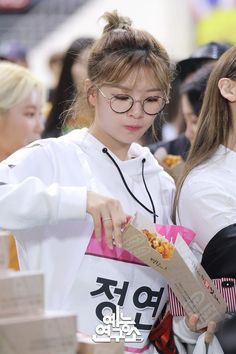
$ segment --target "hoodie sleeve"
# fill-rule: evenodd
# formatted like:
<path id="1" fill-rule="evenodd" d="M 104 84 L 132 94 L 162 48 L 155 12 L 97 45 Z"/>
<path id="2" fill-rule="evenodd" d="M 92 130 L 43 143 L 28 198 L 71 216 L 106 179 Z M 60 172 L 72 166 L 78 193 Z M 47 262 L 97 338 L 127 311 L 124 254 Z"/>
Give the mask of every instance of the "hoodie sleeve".
<path id="1" fill-rule="evenodd" d="M 0 208 L 1 212 L 0 227 L 6 229 L 13 230 L 17 230 L 56 223 L 63 220 L 83 218 L 86 216 L 87 188 L 83 186 L 62 186 L 54 182 L 54 165 L 51 157 L 44 146 L 33 146 L 19 150 L 9 158 L 0 164 Z"/>

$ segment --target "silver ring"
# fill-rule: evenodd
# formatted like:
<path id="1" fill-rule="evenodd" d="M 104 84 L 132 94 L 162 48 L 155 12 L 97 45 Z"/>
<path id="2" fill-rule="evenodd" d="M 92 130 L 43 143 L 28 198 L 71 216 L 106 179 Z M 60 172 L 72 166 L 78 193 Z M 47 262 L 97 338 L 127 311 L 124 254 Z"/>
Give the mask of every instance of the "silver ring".
<path id="1" fill-rule="evenodd" d="M 103 222 L 108 221 L 113 219 L 110 217 L 106 218 L 102 218 Z"/>

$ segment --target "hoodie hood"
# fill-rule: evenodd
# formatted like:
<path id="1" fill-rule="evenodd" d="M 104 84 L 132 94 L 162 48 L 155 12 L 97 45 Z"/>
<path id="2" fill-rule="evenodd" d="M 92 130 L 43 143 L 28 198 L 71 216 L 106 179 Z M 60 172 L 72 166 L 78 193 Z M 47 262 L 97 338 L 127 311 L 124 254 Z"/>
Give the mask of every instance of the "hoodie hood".
<path id="1" fill-rule="evenodd" d="M 62 138 L 76 144 L 85 153 L 93 176 L 94 186 L 96 185 L 96 191 L 105 195 L 112 194 L 116 199 L 123 200 L 122 204 L 126 210 L 132 210 L 132 214 L 137 211 L 144 212 L 144 211 L 153 216 L 154 223 L 162 219 L 163 214 L 170 215 L 170 210 L 166 210 L 168 204 L 168 209 L 172 199 L 174 188 L 173 179 L 166 173 L 153 156 L 148 148 L 143 147 L 136 143 L 131 144 L 128 154 L 130 158 L 126 161 L 122 161 L 97 139 L 89 133 L 88 129 L 85 128 L 80 130 L 75 130 Z M 127 198 L 129 194 L 131 198 Z"/>
<path id="2" fill-rule="evenodd" d="M 163 168 L 159 165 L 157 161 L 150 152 L 149 148 L 142 146 L 136 143 L 132 143 L 128 152 L 129 159 L 124 161 L 119 159 L 116 155 L 107 148 L 108 152 L 113 158 L 119 166 L 121 170 L 131 177 L 131 176 L 140 175 L 141 172 L 142 160 L 145 159 L 145 176 L 159 172 L 163 172 Z M 103 149 L 107 147 L 96 138 L 90 134 L 87 128 L 74 130 L 61 138 L 64 139 L 68 139 L 76 144 L 80 146 L 80 148 L 88 154 L 99 159 L 100 158 L 104 159 L 104 154 Z M 112 160 L 109 164 L 113 165 Z"/>

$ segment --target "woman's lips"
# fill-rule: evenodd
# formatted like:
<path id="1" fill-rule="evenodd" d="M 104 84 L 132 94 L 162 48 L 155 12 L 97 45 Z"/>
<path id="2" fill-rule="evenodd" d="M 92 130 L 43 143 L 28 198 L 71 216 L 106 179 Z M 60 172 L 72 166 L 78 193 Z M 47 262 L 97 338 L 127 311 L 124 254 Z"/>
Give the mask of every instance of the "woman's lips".
<path id="1" fill-rule="evenodd" d="M 141 127 L 139 126 L 130 126 L 126 125 L 125 128 L 131 132 L 135 132 L 141 129 Z"/>

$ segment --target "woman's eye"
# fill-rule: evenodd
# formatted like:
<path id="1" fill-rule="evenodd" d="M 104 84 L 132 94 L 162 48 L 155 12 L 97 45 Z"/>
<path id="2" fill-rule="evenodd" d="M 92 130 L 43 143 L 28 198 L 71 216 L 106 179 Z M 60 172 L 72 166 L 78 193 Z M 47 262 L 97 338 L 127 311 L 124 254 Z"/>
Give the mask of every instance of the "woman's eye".
<path id="1" fill-rule="evenodd" d="M 158 102 L 160 98 L 157 96 L 150 96 L 152 97 L 148 97 L 145 101 L 150 102 Z"/>
<path id="2" fill-rule="evenodd" d="M 27 112 L 25 113 L 26 117 L 30 118 L 34 118 L 35 114 L 35 112 Z"/>
<path id="3" fill-rule="evenodd" d="M 114 95 L 114 97 L 115 99 L 123 101 L 130 100 L 130 96 L 126 95 Z"/>

